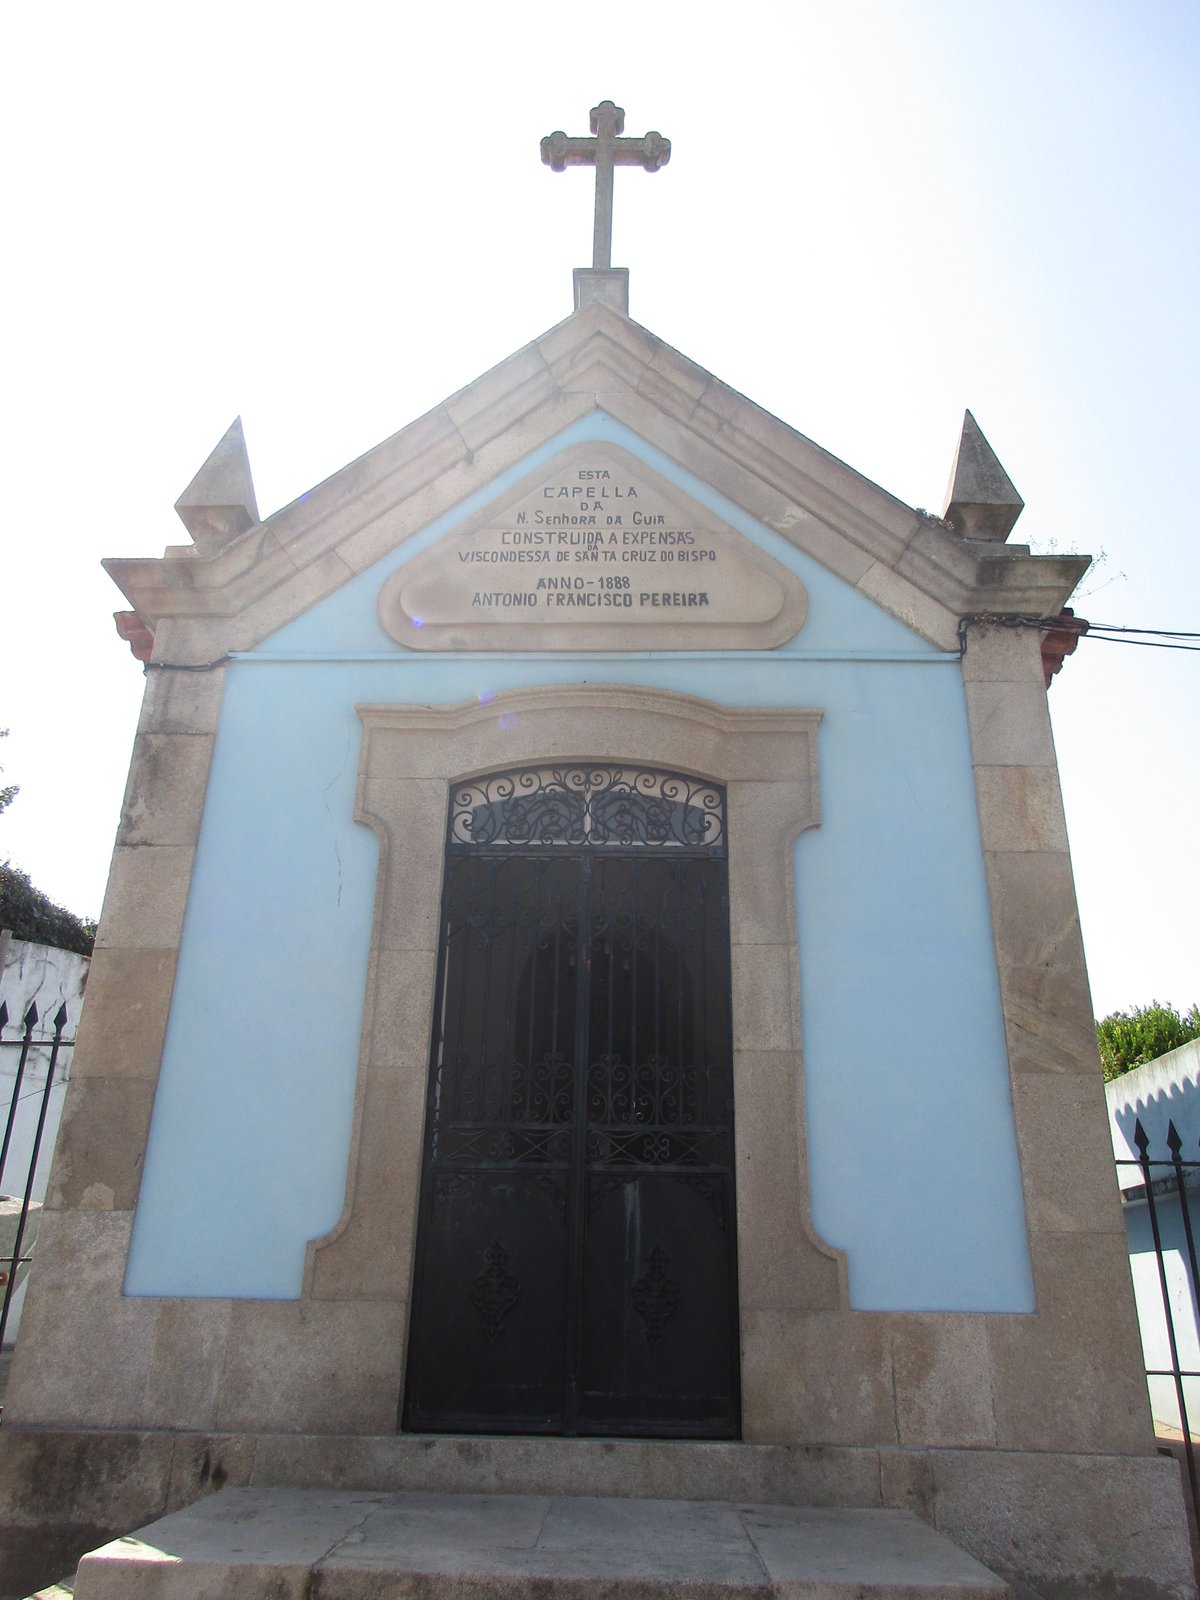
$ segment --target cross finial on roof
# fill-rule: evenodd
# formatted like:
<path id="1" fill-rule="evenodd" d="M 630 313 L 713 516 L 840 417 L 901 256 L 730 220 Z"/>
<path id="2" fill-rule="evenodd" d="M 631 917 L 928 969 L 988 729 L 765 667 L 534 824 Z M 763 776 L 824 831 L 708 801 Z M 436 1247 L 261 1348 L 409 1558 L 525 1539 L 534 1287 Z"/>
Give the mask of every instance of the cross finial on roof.
<path id="1" fill-rule="evenodd" d="M 607 271 L 611 266 L 611 244 L 614 165 L 640 164 L 649 172 L 656 172 L 670 160 L 671 144 L 656 131 L 648 132 L 642 139 L 618 137 L 624 129 L 624 110 L 607 99 L 590 112 L 590 125 L 593 137 L 569 137 L 559 129 L 541 140 L 541 159 L 555 171 L 561 171 L 570 165 L 595 164 L 596 174 L 593 271 Z"/>

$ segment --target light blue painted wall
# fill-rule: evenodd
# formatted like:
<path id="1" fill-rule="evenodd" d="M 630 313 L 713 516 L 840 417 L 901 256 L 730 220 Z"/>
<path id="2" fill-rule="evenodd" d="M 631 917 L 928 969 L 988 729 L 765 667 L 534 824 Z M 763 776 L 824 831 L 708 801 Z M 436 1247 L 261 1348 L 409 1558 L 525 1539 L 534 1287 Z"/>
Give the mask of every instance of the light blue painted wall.
<path id="1" fill-rule="evenodd" d="M 734 705 L 819 706 L 823 825 L 797 842 L 796 868 L 813 1212 L 822 1235 L 848 1251 L 852 1304 L 863 1309 L 1032 1310 L 1032 1287 L 958 661 L 932 647 L 600 411 L 557 438 L 229 668 L 127 1276 L 129 1294 L 293 1297 L 299 1292 L 306 1241 L 330 1228 L 342 1208 L 377 858 L 374 835 L 352 822 L 359 739 L 356 702 L 451 703 L 528 685 L 591 681 L 651 685 Z M 772 653 L 449 656 L 404 653 L 380 629 L 374 605 L 386 575 L 567 444 L 580 439 L 610 439 L 637 454 L 795 571 L 809 587 L 810 616 L 797 640 Z"/>

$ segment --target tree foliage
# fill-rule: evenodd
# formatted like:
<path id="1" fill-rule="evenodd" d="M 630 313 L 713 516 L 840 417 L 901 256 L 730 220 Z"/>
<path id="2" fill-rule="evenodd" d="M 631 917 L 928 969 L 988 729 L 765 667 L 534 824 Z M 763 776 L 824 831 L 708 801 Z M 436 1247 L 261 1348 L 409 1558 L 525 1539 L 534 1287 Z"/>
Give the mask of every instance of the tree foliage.
<path id="1" fill-rule="evenodd" d="M 7 808 L 19 791 L 19 785 L 0 785 L 0 812 Z M 0 731 L 0 738 L 7 737 L 10 730 L 6 728 Z"/>
<path id="2" fill-rule="evenodd" d="M 1173 1007 L 1154 1000 L 1147 1007 L 1133 1007 L 1130 1011 L 1116 1011 L 1096 1023 L 1097 1035 L 1105 1082 L 1109 1081 L 1200 1036 L 1200 1005 L 1194 1004 L 1182 1014 Z"/>
<path id="3" fill-rule="evenodd" d="M 95 923 L 81 919 L 55 903 L 32 885 L 27 874 L 7 862 L 0 865 L 0 927 L 9 931 L 16 939 L 88 955 L 92 953 L 96 929 Z"/>
<path id="4" fill-rule="evenodd" d="M 0 864 L 0 929 L 7 930 L 18 940 L 41 944 L 86 955 L 92 954 L 96 927 L 95 923 L 81 919 L 55 903 L 32 885 L 28 875 L 7 861 Z M 18 792 L 17 785 L 0 786 L 0 813 L 9 805 Z M 0 738 L 6 737 L 9 729 L 2 729 Z"/>

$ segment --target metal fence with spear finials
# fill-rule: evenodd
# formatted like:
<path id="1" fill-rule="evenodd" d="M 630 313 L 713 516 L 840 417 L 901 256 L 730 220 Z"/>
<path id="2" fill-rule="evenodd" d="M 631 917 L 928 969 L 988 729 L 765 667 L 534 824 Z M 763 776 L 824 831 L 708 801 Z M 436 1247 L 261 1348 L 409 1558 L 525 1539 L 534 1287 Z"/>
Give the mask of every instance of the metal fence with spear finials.
<path id="1" fill-rule="evenodd" d="M 4 1221 L 13 1225 L 10 1239 L 8 1225 L 0 1237 L 7 1242 L 0 1244 L 0 1283 L 3 1287 L 3 1298 L 0 1304 L 0 1347 L 3 1343 L 22 1267 L 27 1269 L 31 1255 L 27 1247 L 34 1188 L 61 1048 L 74 1042 L 63 1038 L 69 1016 L 64 1002 L 54 1017 L 52 1038 L 34 1038 L 39 1016 L 36 1003 L 30 1003 L 21 1022 L 19 1036 L 6 1041 L 4 1033 L 9 1024 L 7 1004 L 0 1002 L 0 1044 L 20 1049 L 0 1153 L 0 1186 L 6 1191 L 10 1182 L 19 1190 L 19 1202 Z M 20 1104 L 32 1094 L 38 1096 L 37 1121 L 27 1155 L 21 1150 L 20 1172 L 8 1173 L 10 1153 L 15 1159 L 14 1138 Z M 33 1055 L 48 1049 L 49 1055 L 44 1083 L 23 1095 L 22 1091 Z"/>
<path id="2" fill-rule="evenodd" d="M 1197 1258 L 1190 1197 L 1200 1180 L 1200 1161 L 1182 1159 L 1183 1142 L 1173 1121 L 1168 1121 L 1165 1141 L 1168 1155 L 1151 1156 L 1150 1139 L 1140 1119 L 1135 1121 L 1131 1140 L 1138 1156 L 1116 1160 L 1124 1207 L 1146 1204 L 1169 1360 L 1169 1365 L 1152 1365 L 1153 1335 L 1147 1325 L 1151 1314 L 1144 1281 L 1139 1287 L 1139 1313 L 1147 1356 L 1146 1378 L 1171 1380 L 1182 1436 L 1188 1482 L 1194 1508 L 1200 1507 L 1197 1483 L 1197 1465 L 1184 1380 L 1200 1378 L 1200 1370 L 1181 1365 L 1181 1340 L 1195 1341 L 1197 1322 Z M 1186 1276 L 1185 1305 L 1175 1305 L 1168 1273 L 1168 1257 L 1179 1253 Z M 1126 1188 L 1121 1170 L 1136 1168 L 1142 1183 Z M 1177 1252 L 1164 1234 L 1176 1234 L 1176 1213 L 1183 1249 Z"/>

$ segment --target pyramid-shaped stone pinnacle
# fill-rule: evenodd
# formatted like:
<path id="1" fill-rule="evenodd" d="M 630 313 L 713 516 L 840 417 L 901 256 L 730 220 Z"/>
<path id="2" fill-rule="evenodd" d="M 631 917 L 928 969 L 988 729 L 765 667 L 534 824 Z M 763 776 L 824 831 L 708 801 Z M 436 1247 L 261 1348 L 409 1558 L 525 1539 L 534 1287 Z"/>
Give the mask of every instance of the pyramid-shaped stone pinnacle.
<path id="1" fill-rule="evenodd" d="M 1007 539 L 1025 505 L 971 413 L 967 409 L 957 453 L 952 470 L 943 517 L 958 535 L 966 538 L 1002 542 Z"/>
<path id="2" fill-rule="evenodd" d="M 259 517 L 241 420 L 237 417 L 175 504 L 175 508 L 192 538 L 199 555 L 215 555 L 238 536 L 257 524 Z"/>

